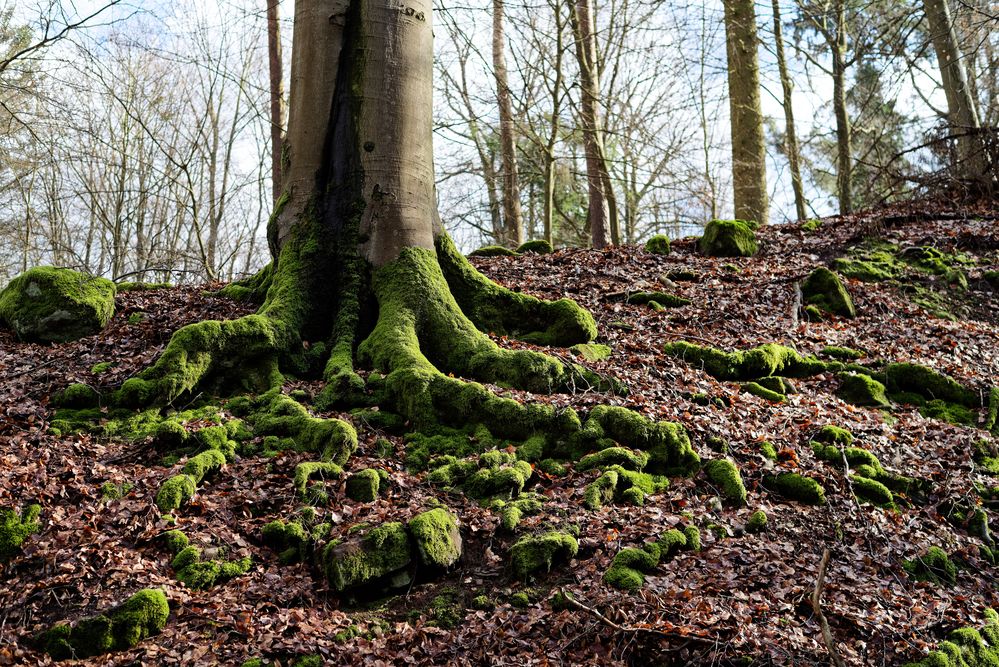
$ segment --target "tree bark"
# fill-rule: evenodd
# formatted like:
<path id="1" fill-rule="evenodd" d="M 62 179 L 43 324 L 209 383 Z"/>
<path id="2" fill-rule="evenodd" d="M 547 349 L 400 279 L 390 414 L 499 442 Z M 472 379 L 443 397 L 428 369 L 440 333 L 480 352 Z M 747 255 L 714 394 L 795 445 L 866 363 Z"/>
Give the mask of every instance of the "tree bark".
<path id="1" fill-rule="evenodd" d="M 781 80 L 785 121 L 786 145 L 792 182 L 792 187 L 795 199 L 796 218 L 800 221 L 807 217 L 806 206 L 800 169 L 800 152 L 797 137 L 792 103 L 793 95 L 793 82 L 788 71 L 783 41 L 782 23 L 779 0 L 772 0 L 773 14 L 774 35 L 779 74 Z"/>
<path id="2" fill-rule="evenodd" d="M 283 70 L 283 64 L 279 17 L 279 0 L 267 0 L 267 28 L 270 94 L 271 165 L 273 202 L 276 205 L 282 191 L 282 152 L 285 121 Z"/>
<path id="3" fill-rule="evenodd" d="M 847 215 L 853 212 L 852 197 L 852 151 L 851 126 L 846 99 L 846 62 L 847 40 L 846 9 L 844 0 L 837 0 L 836 7 L 837 12 L 834 42 L 831 44 L 834 88 L 833 103 L 837 129 L 837 189 L 840 215 Z"/>
<path id="4" fill-rule="evenodd" d="M 524 240 L 515 142 L 513 113 L 504 51 L 505 47 L 503 22 L 504 14 L 503 0 L 493 0 L 492 54 L 499 112 L 503 186 L 502 191 L 504 238 L 498 240 L 501 244 L 519 246 Z"/>
<path id="5" fill-rule="evenodd" d="M 735 217 L 764 224 L 768 223 L 768 197 L 766 181 L 766 157 L 760 96 L 755 10 L 753 0 L 724 0 L 732 140 L 733 180 Z"/>

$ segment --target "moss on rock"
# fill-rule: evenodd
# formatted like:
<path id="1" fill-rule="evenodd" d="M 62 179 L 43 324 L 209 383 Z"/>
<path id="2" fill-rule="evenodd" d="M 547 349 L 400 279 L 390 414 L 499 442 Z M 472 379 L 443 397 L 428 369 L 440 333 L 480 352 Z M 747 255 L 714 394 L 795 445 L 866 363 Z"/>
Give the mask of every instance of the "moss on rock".
<path id="1" fill-rule="evenodd" d="M 853 434 L 847 429 L 830 424 L 822 426 L 812 439 L 815 442 L 848 447 L 852 445 L 854 440 Z"/>
<path id="2" fill-rule="evenodd" d="M 41 635 L 38 642 L 41 648 L 55 660 L 80 659 L 96 656 L 133 647 L 148 637 L 159 633 L 165 625 L 169 616 L 169 606 L 164 591 L 156 589 L 145 589 L 136 593 L 119 606 L 105 613 L 77 621 L 74 625 L 58 624 Z"/>
<path id="3" fill-rule="evenodd" d="M 98 332 L 108 324 L 114 312 L 115 284 L 109 280 L 80 273 L 69 269 L 43 266 L 30 269 L 14 278 L 0 293 L 0 320 L 13 329 L 19 338 L 26 341 L 49 342 L 68 342 Z"/>
<path id="4" fill-rule="evenodd" d="M 823 505 L 826 501 L 824 488 L 815 479 L 795 473 L 783 473 L 777 475 L 764 478 L 764 486 L 785 498 L 806 504 L 815 505 Z"/>
<path id="5" fill-rule="evenodd" d="M 728 458 L 711 460 L 705 464 L 704 469 L 708 478 L 728 501 L 734 505 L 739 506 L 745 505 L 747 494 L 738 468 L 734 462 Z"/>
<path id="6" fill-rule="evenodd" d="M 939 400 L 960 405 L 969 408 L 981 407 L 982 403 L 977 393 L 963 386 L 952 378 L 923 365 L 912 363 L 893 363 L 887 365 L 884 370 L 885 384 L 890 394 L 898 395 L 915 394 L 921 396 L 928 401 Z"/>
<path id="7" fill-rule="evenodd" d="M 364 469 L 352 474 L 347 478 L 346 485 L 346 493 L 347 497 L 358 502 L 372 502 L 378 498 L 381 479 L 376 469 Z"/>
<path id="8" fill-rule="evenodd" d="M 167 479 L 161 486 L 154 500 L 162 513 L 170 513 L 179 508 L 195 495 L 198 481 L 190 475 L 182 473 Z"/>
<path id="9" fill-rule="evenodd" d="M 850 482 L 855 496 L 862 502 L 867 502 L 880 507 L 887 508 L 894 508 L 895 504 L 893 495 L 887 487 L 874 479 L 858 474 L 854 474 L 849 477 Z"/>
<path id="10" fill-rule="evenodd" d="M 824 267 L 818 267 L 812 271 L 803 283 L 801 289 L 805 304 L 813 305 L 825 312 L 848 318 L 856 318 L 856 311 L 851 298 L 841 280 L 835 273 Z"/>
<path id="11" fill-rule="evenodd" d="M 329 462 L 304 462 L 297 465 L 294 470 L 293 485 L 299 498 L 305 500 L 310 499 L 310 483 L 318 477 L 321 483 L 328 479 L 339 479 L 343 474 L 343 470 L 339 465 Z M 323 495 L 326 491 L 320 491 Z"/>
<path id="12" fill-rule="evenodd" d="M 740 385 L 740 389 L 745 392 L 775 403 L 781 403 L 786 401 L 786 395 L 770 389 L 757 382 L 745 382 Z"/>
<path id="13" fill-rule="evenodd" d="M 914 578 L 919 581 L 928 581 L 940 585 L 952 586 L 956 584 L 957 567 L 950 559 L 947 553 L 940 547 L 932 546 L 922 555 L 903 563 L 903 568 Z"/>
<path id="14" fill-rule="evenodd" d="M 649 305 L 655 303 L 664 308 L 674 308 L 686 306 L 692 304 L 691 300 L 675 295 L 662 292 L 636 292 L 631 294 L 627 298 L 627 303 L 634 305 Z"/>
<path id="15" fill-rule="evenodd" d="M 462 541 L 455 517 L 445 508 L 437 508 L 419 514 L 409 521 L 408 527 L 416 547 L 417 555 L 421 564 L 429 568 L 444 569 L 451 567 L 460 559 L 462 552 Z"/>
<path id="16" fill-rule="evenodd" d="M 393 577 L 403 574 L 413 560 L 413 550 L 406 527 L 402 523 L 390 522 L 367 531 L 363 536 L 350 538 L 340 543 L 332 542 L 324 548 L 319 559 L 321 568 L 332 588 L 338 592 L 378 583 L 392 587 L 410 582 L 409 576 Z"/>
<path id="17" fill-rule="evenodd" d="M 644 575 L 649 573 L 658 565 L 659 559 L 657 554 L 639 548 L 627 547 L 617 553 L 610 567 L 604 575 L 603 580 L 606 584 L 622 590 L 633 591 L 640 589 L 644 584 L 645 580 Z"/>
<path id="18" fill-rule="evenodd" d="M 716 257 L 752 257 L 759 249 L 751 223 L 740 220 L 712 220 L 705 226 L 703 235 L 698 242 L 699 249 L 706 255 Z"/>
<path id="19" fill-rule="evenodd" d="M 567 457 L 577 460 L 587 453 L 619 445 L 646 452 L 649 456 L 648 469 L 657 473 L 691 475 L 699 469 L 700 461 L 685 430 L 680 424 L 669 422 L 654 422 L 633 411 L 618 406 L 596 406 L 589 414 L 583 428 L 567 441 Z"/>
<path id="20" fill-rule="evenodd" d="M 592 343 L 582 343 L 571 346 L 569 349 L 571 352 L 581 357 L 586 361 L 591 362 L 601 361 L 607 359 L 611 356 L 612 350 L 608 345 Z"/>
<path id="21" fill-rule="evenodd" d="M 207 477 L 213 475 L 222 469 L 226 462 L 226 459 L 222 452 L 215 449 L 208 449 L 190 458 L 183 467 L 182 472 L 194 479 L 196 483 L 200 483 Z"/>
<path id="22" fill-rule="evenodd" d="M 768 515 L 762 510 L 756 510 L 750 517 L 746 524 L 745 528 L 746 532 L 751 534 L 763 532 L 766 528 L 768 523 Z"/>
<path id="23" fill-rule="evenodd" d="M 582 471 L 613 465 L 619 465 L 627 470 L 640 471 L 648 464 L 649 456 L 645 452 L 635 451 L 622 447 L 611 447 L 583 457 L 577 464 L 576 469 Z"/>
<path id="24" fill-rule="evenodd" d="M 528 497 L 523 497 L 510 502 L 498 501 L 498 505 L 494 505 L 494 509 L 498 509 L 500 514 L 500 527 L 507 532 L 513 532 L 519 524 L 523 517 L 538 514 L 542 508 L 542 502 L 540 497 L 532 496 Z"/>
<path id="25" fill-rule="evenodd" d="M 478 248 L 469 253 L 469 257 L 487 257 L 510 256 L 516 256 L 517 252 L 503 246 L 495 245 L 487 245 Z"/>
<path id="26" fill-rule="evenodd" d="M 886 388 L 884 384 L 866 374 L 852 373 L 840 373 L 841 383 L 835 394 L 844 401 L 854 405 L 890 408 L 891 404 L 886 395 Z"/>
<path id="27" fill-rule="evenodd" d="M 539 254 L 550 254 L 555 251 L 551 243 L 544 239 L 539 239 L 535 240 L 529 240 L 520 245 L 516 250 L 516 253 L 525 253 L 529 252 Z"/>
<path id="28" fill-rule="evenodd" d="M 644 250 L 652 254 L 663 255 L 668 255 L 671 251 L 671 247 L 669 237 L 660 233 L 649 238 L 644 245 Z"/>
<path id="29" fill-rule="evenodd" d="M 864 352 L 851 348 L 839 346 L 827 346 L 820 350 L 820 355 L 827 356 L 845 362 L 855 361 L 866 356 Z"/>
<path id="30" fill-rule="evenodd" d="M 311 550 L 311 537 L 301 523 L 296 521 L 286 522 L 279 519 L 262 526 L 262 538 L 265 545 L 278 552 L 279 556 L 279 562 L 283 564 L 289 564 L 306 560 Z"/>
<path id="31" fill-rule="evenodd" d="M 553 566 L 573 559 L 578 551 L 578 543 L 573 535 L 563 532 L 554 531 L 542 535 L 522 538 L 511 547 L 510 552 L 512 566 L 515 576 L 522 580 L 527 580 L 536 575 L 542 573 L 549 572 Z"/>
<path id="32" fill-rule="evenodd" d="M 38 504 L 27 505 L 19 516 L 13 509 L 5 508 L 0 508 L 0 563 L 12 558 L 20 552 L 21 546 L 28 536 L 38 531 L 40 527 L 38 520 L 41 509 Z"/>

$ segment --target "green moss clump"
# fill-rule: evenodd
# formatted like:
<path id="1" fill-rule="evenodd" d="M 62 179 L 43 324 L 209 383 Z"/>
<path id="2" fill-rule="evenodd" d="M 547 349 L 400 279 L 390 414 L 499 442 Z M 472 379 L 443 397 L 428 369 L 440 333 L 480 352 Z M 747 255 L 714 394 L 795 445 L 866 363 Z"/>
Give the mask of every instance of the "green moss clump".
<path id="1" fill-rule="evenodd" d="M 551 244 L 547 240 L 541 239 L 536 240 L 530 240 L 523 243 L 516 249 L 516 253 L 525 253 L 529 252 L 539 254 L 551 254 L 554 250 Z"/>
<path id="2" fill-rule="evenodd" d="M 487 245 L 478 248 L 469 253 L 469 257 L 487 257 L 510 256 L 516 256 L 518 252 L 505 247 L 497 245 Z"/>
<path id="3" fill-rule="evenodd" d="M 343 470 L 338 464 L 327 462 L 305 462 L 298 464 L 295 468 L 294 473 L 293 484 L 297 494 L 300 499 L 308 499 L 310 496 L 310 490 L 309 483 L 318 477 L 323 482 L 328 479 L 339 479 L 343 474 Z"/>
<path id="4" fill-rule="evenodd" d="M 969 627 L 961 628 L 953 631 L 947 640 L 940 642 L 936 650 L 931 651 L 928 655 L 918 662 L 909 663 L 904 667 L 993 667 L 999 663 L 999 615 L 993 609 L 985 609 L 986 624 L 979 630 Z"/>
<path id="5" fill-rule="evenodd" d="M 175 555 L 189 546 L 189 540 L 185 534 L 178 530 L 170 530 L 162 535 L 163 542 L 169 552 Z"/>
<path id="6" fill-rule="evenodd" d="M 538 514 L 542 508 L 542 503 L 539 497 L 532 496 L 530 497 L 523 497 L 513 501 L 507 502 L 499 501 L 499 505 L 495 508 L 500 510 L 500 527 L 507 532 L 513 532 L 519 524 L 523 517 Z"/>
<path id="7" fill-rule="evenodd" d="M 408 525 L 421 564 L 429 568 L 444 569 L 451 567 L 460 559 L 462 552 L 462 542 L 455 517 L 444 508 L 437 508 L 419 514 L 409 521 Z"/>
<path id="8" fill-rule="evenodd" d="M 774 403 L 780 403 L 786 401 L 786 397 L 784 394 L 771 390 L 756 382 L 745 382 L 740 385 L 741 390 Z"/>
<path id="9" fill-rule="evenodd" d="M 434 597 L 431 601 L 428 610 L 433 625 L 446 629 L 454 629 L 460 624 L 465 615 L 465 610 L 461 602 L 461 596 L 458 590 L 451 588 L 445 588 L 442 593 Z"/>
<path id="10" fill-rule="evenodd" d="M 560 462 L 554 459 L 548 458 L 540 461 L 536 466 L 537 470 L 554 477 L 561 477 L 566 475 L 568 471 L 567 467 Z"/>
<path id="11" fill-rule="evenodd" d="M 671 251 L 670 239 L 665 235 L 657 234 L 648 239 L 644 245 L 644 250 L 652 254 L 663 255 L 668 255 Z"/>
<path id="12" fill-rule="evenodd" d="M 530 606 L 531 602 L 527 592 L 518 592 L 510 595 L 510 605 L 519 609 L 525 609 Z"/>
<path id="13" fill-rule="evenodd" d="M 848 403 L 861 406 L 890 407 L 891 403 L 887 398 L 885 385 L 873 378 L 864 374 L 843 373 L 839 374 L 842 382 L 836 393 L 839 398 Z"/>
<path id="14" fill-rule="evenodd" d="M 862 502 L 868 502 L 879 507 L 890 508 L 894 508 L 895 506 L 893 494 L 887 487 L 874 479 L 856 474 L 849 477 L 851 485 L 855 496 Z"/>
<path id="15" fill-rule="evenodd" d="M 795 377 L 806 377 L 824 372 L 827 368 L 827 364 L 813 357 L 803 357 L 791 348 L 775 344 L 767 344 L 746 350 L 727 353 L 722 350 L 690 343 L 683 341 L 679 341 L 663 346 L 666 354 L 683 359 L 689 364 L 701 367 L 712 376 L 722 380 L 752 380 L 772 376 Z"/>
<path id="16" fill-rule="evenodd" d="M 691 300 L 671 294 L 660 292 L 637 292 L 630 294 L 627 298 L 627 303 L 634 305 L 650 305 L 654 302 L 665 308 L 674 308 L 686 306 L 692 304 Z"/>
<path id="17" fill-rule="evenodd" d="M 21 340 L 40 342 L 68 342 L 96 333 L 105 327 L 113 315 L 116 286 L 109 280 L 80 273 L 69 269 L 41 266 L 30 269 L 14 278 L 0 293 L 0 320 L 12 328 Z"/>
<path id="18" fill-rule="evenodd" d="M 830 424 L 821 427 L 817 434 L 812 438 L 814 442 L 823 443 L 848 447 L 852 445 L 854 440 L 853 434 L 847 429 Z"/>
<path id="19" fill-rule="evenodd" d="M 191 477 L 198 483 L 202 482 L 205 478 L 218 472 L 226 464 L 226 458 L 220 451 L 213 449 L 209 449 L 198 454 L 190 458 L 184 466 L 182 472 Z"/>
<path id="20" fill-rule="evenodd" d="M 801 230 L 806 233 L 809 234 L 815 233 L 821 226 L 823 221 L 819 219 L 810 219 L 805 221 L 801 225 Z"/>
<path id="21" fill-rule="evenodd" d="M 648 469 L 657 473 L 681 475 L 691 475 L 700 468 L 700 460 L 693 448 L 688 435 L 681 425 L 669 422 L 654 422 L 633 411 L 617 406 L 596 406 L 589 414 L 583 428 L 567 441 L 567 451 L 562 452 L 569 458 L 577 460 L 587 453 L 608 448 L 617 444 L 646 452 L 649 456 Z"/>
<path id="22" fill-rule="evenodd" d="M 619 465 L 628 470 L 641 471 L 647 464 L 649 459 L 648 454 L 621 447 L 611 447 L 583 457 L 577 464 L 576 469 L 582 471 L 613 465 Z"/>
<path id="23" fill-rule="evenodd" d="M 538 536 L 522 538 L 511 547 L 510 553 L 513 570 L 516 577 L 522 580 L 527 580 L 540 573 L 550 571 L 553 566 L 571 560 L 578 551 L 578 543 L 574 537 L 568 533 L 555 531 Z"/>
<path id="24" fill-rule="evenodd" d="M 777 451 L 774 445 L 767 441 L 763 441 L 760 445 L 760 451 L 761 455 L 765 458 L 773 461 L 777 461 Z"/>
<path id="25" fill-rule="evenodd" d="M 758 250 L 758 246 L 753 229 L 752 223 L 740 220 L 712 220 L 705 227 L 704 232 L 698 243 L 699 248 L 705 255 L 717 257 L 750 257 L 756 254 Z"/>
<path id="26" fill-rule="evenodd" d="M 192 590 L 204 590 L 246 573 L 252 565 L 252 560 L 248 557 L 233 561 L 212 559 L 206 561 L 201 559 L 202 552 L 198 547 L 188 546 L 179 551 L 170 563 L 175 572 L 176 579 Z"/>
<path id="27" fill-rule="evenodd" d="M 279 562 L 283 564 L 289 564 L 306 560 L 310 552 L 312 545 L 310 536 L 301 523 L 294 521 L 286 522 L 279 519 L 262 526 L 262 538 L 265 545 L 278 552 L 279 556 Z"/>
<path id="28" fill-rule="evenodd" d="M 884 368 L 885 383 L 889 393 L 894 395 L 916 394 L 929 401 L 938 400 L 971 408 L 981 407 L 982 403 L 977 393 L 966 388 L 952 378 L 925 366 L 913 363 L 891 363 Z"/>
<path id="29" fill-rule="evenodd" d="M 88 385 L 80 383 L 75 383 L 70 385 L 53 397 L 53 404 L 61 407 L 78 409 L 99 407 L 101 396 L 97 391 Z"/>
<path id="30" fill-rule="evenodd" d="M 119 606 L 105 613 L 78 621 L 74 626 L 59 624 L 45 632 L 38 638 L 39 647 L 57 661 L 73 658 L 81 659 L 130 648 L 152 635 L 159 633 L 165 625 L 169 616 L 169 606 L 164 591 L 156 589 L 145 589 L 136 593 Z"/>
<path id="31" fill-rule="evenodd" d="M 95 375 L 100 375 L 112 369 L 116 364 L 115 362 L 100 362 L 95 364 L 91 367 L 90 372 Z"/>
<path id="32" fill-rule="evenodd" d="M 811 505 L 825 505 L 825 490 L 815 479 L 795 473 L 783 473 L 778 475 L 764 478 L 764 486 L 786 498 Z"/>
<path id="33" fill-rule="evenodd" d="M 802 295 L 806 304 L 813 305 L 826 312 L 848 318 L 854 318 L 857 314 L 851 298 L 841 280 L 835 273 L 824 267 L 818 267 L 810 273 L 802 285 Z"/>
<path id="34" fill-rule="evenodd" d="M 762 532 L 766 529 L 768 522 L 767 514 L 762 510 L 756 510 L 750 517 L 746 524 L 745 529 L 747 533 L 758 533 Z"/>
<path id="35" fill-rule="evenodd" d="M 863 358 L 867 355 L 861 351 L 846 347 L 834 346 L 825 346 L 820 352 L 821 355 L 830 357 L 841 361 L 848 362 Z"/>
<path id="36" fill-rule="evenodd" d="M 349 423 L 336 419 L 324 419 L 313 417 L 303 405 L 277 391 L 272 391 L 259 397 L 255 403 L 256 410 L 246 418 L 253 426 L 255 434 L 265 436 L 269 435 L 293 439 L 298 451 L 317 453 L 322 461 L 331 461 L 342 466 L 356 449 L 358 441 L 356 431 Z"/>
<path id="37" fill-rule="evenodd" d="M 40 525 L 38 519 L 41 509 L 39 505 L 33 504 L 25 508 L 19 517 L 13 509 L 0 508 L 0 562 L 7 561 L 20 552 L 21 546 L 28 536 L 39 531 Z"/>
<path id="38" fill-rule="evenodd" d="M 534 472 L 531 465 L 525 461 L 516 460 L 512 454 L 495 450 L 491 450 L 479 456 L 477 460 L 458 460 L 452 456 L 440 457 L 434 461 L 435 468 L 427 478 L 430 483 L 446 487 L 460 485 L 467 495 L 474 498 L 487 498 L 499 495 L 517 497 Z"/>
<path id="39" fill-rule="evenodd" d="M 990 389 L 986 415 L 986 419 L 983 425 L 984 429 L 991 432 L 996 435 L 999 435 L 999 387 L 993 387 Z"/>
<path id="40" fill-rule="evenodd" d="M 739 506 L 745 505 L 747 494 L 738 468 L 734 462 L 727 459 L 717 459 L 707 462 L 704 467 L 705 472 L 708 478 L 719 490 L 724 497 L 734 505 Z"/>
<path id="41" fill-rule="evenodd" d="M 582 343 L 571 346 L 569 349 L 571 352 L 581 357 L 586 361 L 593 362 L 604 360 L 610 357 L 612 351 L 610 347 L 604 344 L 588 343 Z"/>
<path id="42" fill-rule="evenodd" d="M 100 490 L 102 498 L 106 501 L 112 501 L 117 500 L 125 496 L 135 486 L 131 483 L 127 482 L 120 484 L 116 484 L 110 481 L 107 481 L 101 484 Z"/>
<path id="43" fill-rule="evenodd" d="M 372 502 L 377 499 L 379 493 L 380 477 L 377 470 L 373 469 L 364 469 L 352 474 L 347 478 L 346 485 L 346 493 L 347 497 L 358 502 Z"/>
<path id="44" fill-rule="evenodd" d="M 943 549 L 934 546 L 929 548 L 926 553 L 912 560 L 903 562 L 903 568 L 918 581 L 928 581 L 940 585 L 947 585 L 952 586 L 956 584 L 957 567 L 949 558 L 947 553 Z"/>
<path id="45" fill-rule="evenodd" d="M 694 525 L 688 525 L 683 529 L 683 533 L 686 539 L 686 543 L 685 545 L 688 550 L 696 552 L 701 550 L 701 537 L 700 530 Z"/>
<path id="46" fill-rule="evenodd" d="M 197 482 L 192 476 L 182 473 L 167 479 L 161 486 L 157 493 L 155 501 L 161 512 L 170 513 L 182 506 L 196 493 Z"/>
<path id="47" fill-rule="evenodd" d="M 603 580 L 606 584 L 622 590 L 633 591 L 640 589 L 644 584 L 645 580 L 644 575 L 652 571 L 658 564 L 659 560 L 658 555 L 639 548 L 628 547 L 623 549 L 616 554 L 611 566 L 604 575 Z"/>
<path id="48" fill-rule="evenodd" d="M 319 560 L 323 572 L 333 589 L 338 592 L 386 581 L 389 586 L 408 584 L 411 579 L 407 576 L 398 578 L 413 560 L 412 548 L 407 530 L 402 523 L 390 522 L 367 531 L 362 537 L 349 539 L 341 543 L 332 542 L 323 550 Z"/>

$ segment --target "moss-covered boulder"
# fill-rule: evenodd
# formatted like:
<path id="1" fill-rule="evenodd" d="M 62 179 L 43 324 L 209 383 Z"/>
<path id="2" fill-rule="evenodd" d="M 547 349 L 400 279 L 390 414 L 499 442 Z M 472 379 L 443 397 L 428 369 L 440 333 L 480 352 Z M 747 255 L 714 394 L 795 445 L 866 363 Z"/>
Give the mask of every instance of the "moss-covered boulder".
<path id="1" fill-rule="evenodd" d="M 381 481 L 381 477 L 378 470 L 372 469 L 364 469 L 352 474 L 347 478 L 346 485 L 346 493 L 347 497 L 358 502 L 372 502 L 378 498 Z"/>
<path id="2" fill-rule="evenodd" d="M 764 487 L 788 499 L 811 505 L 823 505 L 826 501 L 824 488 L 815 479 L 795 473 L 784 473 L 764 478 Z"/>
<path id="3" fill-rule="evenodd" d="M 417 556 L 423 566 L 438 569 L 450 568 L 460 559 L 462 552 L 462 541 L 455 517 L 445 508 L 437 508 L 419 514 L 409 521 L 408 527 L 416 547 Z"/>
<path id="4" fill-rule="evenodd" d="M 469 257 L 487 257 L 510 256 L 514 256 L 517 254 L 515 251 L 505 247 L 497 245 L 485 245 L 469 253 Z"/>
<path id="5" fill-rule="evenodd" d="M 713 220 L 706 225 L 703 234 L 698 243 L 700 251 L 708 256 L 719 257 L 752 257 L 758 250 L 758 246 L 753 229 L 753 223 L 740 220 Z"/>
<path id="6" fill-rule="evenodd" d="M 0 508 L 0 563 L 9 560 L 20 552 L 21 546 L 28 536 L 38 531 L 40 526 L 38 519 L 40 512 L 40 506 L 35 503 L 25 508 L 19 517 L 14 510 L 7 508 Z"/>
<path id="7" fill-rule="evenodd" d="M 84 274 L 68 269 L 43 266 L 31 269 L 14 278 L 0 294 L 0 320 L 12 328 L 21 340 L 41 342 L 68 342 L 99 332 L 108 324 L 114 312 L 115 284 L 109 280 Z"/>
<path id="8" fill-rule="evenodd" d="M 766 528 L 768 523 L 768 515 L 762 510 L 756 510 L 750 517 L 745 526 L 745 532 L 752 534 L 763 532 Z"/>
<path id="9" fill-rule="evenodd" d="M 671 247 L 669 238 L 666 235 L 658 234 L 649 238 L 644 245 L 644 250 L 652 254 L 667 255 L 671 253 Z"/>
<path id="10" fill-rule="evenodd" d="M 802 285 L 802 296 L 806 304 L 813 305 L 825 312 L 848 318 L 854 318 L 857 314 L 852 300 L 843 283 L 835 273 L 824 267 L 818 267 L 810 273 Z"/>
<path id="11" fill-rule="evenodd" d="M 554 250 L 550 242 L 544 239 L 528 240 L 522 244 L 516 249 L 516 253 L 525 253 L 529 252 L 539 254 L 551 254 Z"/>
<path id="12" fill-rule="evenodd" d="M 841 373 L 840 377 L 842 381 L 836 392 L 837 396 L 846 402 L 855 405 L 863 406 L 882 407 L 886 408 L 891 406 L 891 402 L 887 399 L 885 385 L 870 376 L 860 373 Z"/>
<path id="13" fill-rule="evenodd" d="M 573 558 L 578 551 L 578 543 L 572 535 L 564 532 L 553 531 L 539 536 L 522 538 L 511 547 L 510 553 L 513 570 L 517 578 L 526 580 L 537 574 L 548 572 L 554 565 L 567 562 Z"/>
<path id="14" fill-rule="evenodd" d="M 732 504 L 738 506 L 745 505 L 747 493 L 738 468 L 734 462 L 727 458 L 713 460 L 706 463 L 704 469 L 708 478 L 718 489 L 721 494 Z"/>
<path id="15" fill-rule="evenodd" d="M 323 551 L 320 557 L 321 568 L 333 589 L 340 592 L 365 586 L 376 585 L 386 588 L 394 588 L 408 584 L 412 580 L 406 571 L 412 562 L 414 555 L 408 531 L 401 522 L 389 522 L 368 531 L 362 536 L 351 538 L 342 542 L 331 542 Z"/>
<path id="16" fill-rule="evenodd" d="M 972 627 L 959 628 L 951 632 L 947 639 L 942 641 L 920 661 L 906 664 L 905 667 L 993 667 L 999 663 L 999 613 L 992 609 L 985 609 L 986 624 L 978 630 Z"/>
<path id="17" fill-rule="evenodd" d="M 57 661 L 73 658 L 83 659 L 133 647 L 148 637 L 159 633 L 165 625 L 169 616 L 169 606 L 164 591 L 156 589 L 144 589 L 135 594 L 119 606 L 105 613 L 80 620 L 74 625 L 58 624 L 42 634 L 38 641 L 40 648 Z"/>

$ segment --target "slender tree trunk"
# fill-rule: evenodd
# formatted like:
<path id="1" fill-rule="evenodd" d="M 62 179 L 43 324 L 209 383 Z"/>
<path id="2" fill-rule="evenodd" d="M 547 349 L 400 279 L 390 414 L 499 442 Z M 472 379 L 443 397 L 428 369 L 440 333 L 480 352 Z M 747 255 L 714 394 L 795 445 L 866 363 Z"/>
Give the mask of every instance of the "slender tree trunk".
<path id="1" fill-rule="evenodd" d="M 793 82 L 788 71 L 783 41 L 782 28 L 782 23 L 779 0 L 772 0 L 774 33 L 777 60 L 782 89 L 785 119 L 786 149 L 788 157 L 795 202 L 797 220 L 803 220 L 807 217 L 806 206 L 800 169 L 800 154 L 795 125 L 792 102 L 793 98 Z"/>
<path id="2" fill-rule="evenodd" d="M 607 247 L 612 241 L 611 211 L 607 187 L 609 179 L 605 177 L 606 166 L 603 160 L 602 141 L 602 130 L 599 109 L 599 74 L 597 66 L 592 0 L 577 0 L 572 17 L 581 87 L 581 122 L 584 135 L 584 146 L 589 197 L 588 208 L 588 224 L 593 247 L 600 249 Z"/>
<path id="3" fill-rule="evenodd" d="M 496 86 L 496 92 L 499 109 L 500 129 L 500 139 L 503 179 L 502 196 L 504 237 L 500 243 L 516 246 L 523 242 L 523 225 L 520 198 L 512 106 L 504 51 L 505 47 L 503 22 L 504 14 L 503 0 L 493 0 L 492 54 Z"/>
<path id="4" fill-rule="evenodd" d="M 852 154 L 851 124 L 846 103 L 846 68 L 847 34 L 845 1 L 837 0 L 837 12 L 835 40 L 832 45 L 832 58 L 834 93 L 833 101 L 837 130 L 837 187 L 840 215 L 852 214 Z"/>
<path id="5" fill-rule="evenodd" d="M 928 21 L 932 40 L 936 53 L 948 106 L 949 123 L 957 132 L 958 162 L 957 167 L 960 178 L 971 183 L 985 181 L 986 160 L 979 130 L 980 124 L 973 95 L 971 91 L 948 1 L 944 0 L 923 0 L 924 11 Z"/>
<path id="6" fill-rule="evenodd" d="M 755 8 L 753 0 L 724 0 L 732 140 L 733 180 L 735 217 L 764 224 L 768 222 L 768 196 L 766 182 L 766 157 L 760 97 Z"/>
<path id="7" fill-rule="evenodd" d="M 279 16 L 279 0 L 267 0 L 267 25 L 270 97 L 271 168 L 273 197 L 273 201 L 276 205 L 282 190 L 282 151 L 285 121 L 284 85 L 283 80 L 283 64 Z"/>

